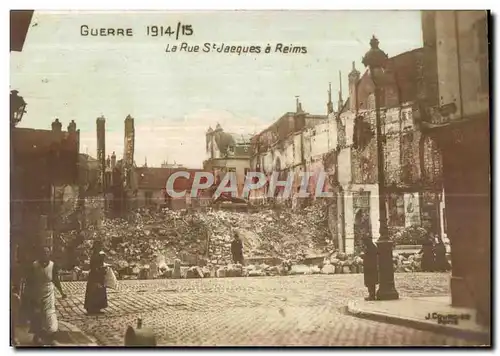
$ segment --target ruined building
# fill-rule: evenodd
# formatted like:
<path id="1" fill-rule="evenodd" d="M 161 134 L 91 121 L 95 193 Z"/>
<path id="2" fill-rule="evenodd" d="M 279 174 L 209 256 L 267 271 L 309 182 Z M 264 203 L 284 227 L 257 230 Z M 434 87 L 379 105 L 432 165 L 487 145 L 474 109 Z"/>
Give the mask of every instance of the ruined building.
<path id="1" fill-rule="evenodd" d="M 293 177 L 293 193 L 297 192 L 301 182 L 299 175 L 303 172 L 309 171 L 315 163 L 314 158 L 318 150 L 322 151 L 322 146 L 327 145 L 329 135 L 325 136 L 326 141 L 315 140 L 311 141 L 311 132 L 315 132 L 319 135 L 325 135 L 324 125 L 328 123 L 328 115 L 313 115 L 304 111 L 300 99 L 296 98 L 296 112 L 287 112 L 272 125 L 252 138 L 251 155 L 250 164 L 253 170 L 264 173 L 269 180 L 273 172 L 280 172 L 280 180 L 285 180 L 289 177 Z M 268 193 L 269 187 L 267 183 L 263 188 L 251 191 L 250 199 L 255 202 L 264 202 Z M 331 100 L 331 86 L 328 92 L 327 112 L 333 112 L 333 104 Z M 274 198 L 280 201 L 284 191 L 281 187 L 277 187 Z M 293 194 L 292 203 L 296 203 L 295 194 Z M 314 184 L 314 176 L 310 184 Z M 318 131 L 318 127 L 323 127 Z"/>
<path id="2" fill-rule="evenodd" d="M 352 71 L 348 74 L 349 96 L 344 103 L 340 90 L 337 110 L 333 111 L 330 88 L 328 92 L 327 110 L 329 117 L 306 115 L 298 102 L 296 112 L 286 114 L 271 127 L 252 138 L 251 169 L 262 170 L 268 177 L 272 171 L 282 172 L 279 179 L 283 181 L 294 176 L 291 197 L 286 201 L 293 207 L 299 206 L 302 199 L 298 198 L 301 181 L 300 172 L 307 172 L 312 175 L 307 186 L 308 195 L 314 200 L 316 190 L 333 193 L 335 198 L 328 198 L 331 238 L 340 249 L 347 252 L 353 252 L 358 244 L 354 237 L 361 235 L 356 230 L 363 229 L 376 240 L 379 236 L 378 186 L 375 129 L 375 112 L 374 86 L 367 71 L 362 75 L 353 64 Z M 429 136 L 422 133 L 413 116 L 419 98 L 423 93 L 423 49 L 417 49 L 389 58 L 384 81 L 380 108 L 384 143 L 386 180 L 385 184 L 389 193 L 386 204 L 391 235 L 408 226 L 423 226 L 435 234 L 443 236 L 447 233 L 443 217 L 444 203 L 442 180 L 442 159 L 436 144 Z M 263 200 L 268 186 L 250 193 L 252 200 Z M 318 181 L 319 173 L 326 173 L 324 182 Z M 277 189 L 276 198 L 280 199 L 283 189 Z"/>
<path id="3" fill-rule="evenodd" d="M 381 87 L 380 110 L 384 149 L 386 204 L 389 232 L 392 235 L 402 228 L 410 226 L 422 226 L 436 235 L 444 236 L 446 232 L 445 222 L 443 218 L 444 202 L 442 182 L 442 162 L 441 155 L 434 141 L 422 132 L 415 120 L 414 115 L 419 97 L 423 95 L 423 50 L 420 48 L 389 58 Z M 356 240 L 360 230 L 368 231 L 374 240 L 379 237 L 379 227 L 377 157 L 375 130 L 376 110 L 374 93 L 375 87 L 367 69 L 362 76 L 353 63 L 353 67 L 348 77 L 349 83 L 349 97 L 340 113 L 335 118 L 337 137 L 338 196 L 337 205 L 339 228 L 339 239 L 347 250 L 352 250 L 361 242 Z"/>
<path id="4" fill-rule="evenodd" d="M 135 173 L 136 167 L 134 158 L 135 140 L 135 135 L 134 120 L 129 114 L 124 121 L 124 150 L 122 159 L 118 159 L 115 152 L 105 160 L 106 181 L 110 184 L 106 190 L 106 202 L 110 204 L 108 208 L 114 215 L 120 215 L 125 214 L 132 209 L 137 208 L 137 174 Z"/>
<path id="5" fill-rule="evenodd" d="M 78 167 L 80 136 L 80 131 L 76 129 L 76 125 L 73 120 L 66 131 L 62 131 L 62 124 L 57 118 L 52 124 L 52 130 L 24 128 L 13 128 L 11 134 L 11 147 L 14 164 L 11 168 L 11 227 L 13 239 L 13 246 L 19 246 L 26 254 L 30 253 L 32 247 L 40 242 L 40 232 L 44 232 L 45 236 L 51 240 L 44 243 L 52 243 L 52 231 L 57 230 L 61 222 L 55 213 L 58 207 L 56 198 L 59 188 L 78 184 Z"/>

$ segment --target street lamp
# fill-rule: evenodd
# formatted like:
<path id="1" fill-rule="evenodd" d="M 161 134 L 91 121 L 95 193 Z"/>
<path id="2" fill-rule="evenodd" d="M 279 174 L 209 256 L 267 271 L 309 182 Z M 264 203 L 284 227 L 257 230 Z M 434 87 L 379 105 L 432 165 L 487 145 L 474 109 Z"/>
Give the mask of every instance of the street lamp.
<path id="1" fill-rule="evenodd" d="M 377 292 L 377 300 L 392 300 L 399 299 L 399 295 L 395 288 L 393 264 L 393 243 L 389 240 L 387 220 L 385 185 L 385 171 L 380 112 L 380 89 L 383 84 L 384 72 L 385 67 L 388 57 L 379 47 L 379 41 L 374 35 L 370 42 L 371 49 L 365 55 L 362 60 L 362 63 L 369 68 L 370 75 L 374 84 L 374 90 L 376 118 L 377 163 L 378 173 L 379 204 L 380 226 L 380 235 L 377 242 L 379 258 L 379 288 Z"/>
<path id="2" fill-rule="evenodd" d="M 23 115 L 26 111 L 25 110 L 27 104 L 26 103 L 23 98 L 23 97 L 18 95 L 19 92 L 16 90 L 12 90 L 10 93 L 10 121 L 11 127 L 15 127 L 21 120 Z"/>

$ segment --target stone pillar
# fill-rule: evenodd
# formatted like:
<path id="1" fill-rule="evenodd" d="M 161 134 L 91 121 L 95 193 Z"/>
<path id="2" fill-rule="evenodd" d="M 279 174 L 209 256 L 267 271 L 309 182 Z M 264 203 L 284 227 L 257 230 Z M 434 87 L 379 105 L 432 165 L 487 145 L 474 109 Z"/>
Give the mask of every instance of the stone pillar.
<path id="1" fill-rule="evenodd" d="M 345 252 L 345 238 L 344 240 L 345 232 L 345 219 L 344 194 L 342 190 L 340 190 L 337 196 L 337 204 L 338 208 L 337 213 L 337 223 L 338 229 L 337 227 L 338 235 L 338 247 L 339 251 Z"/>
<path id="2" fill-rule="evenodd" d="M 352 191 L 344 191 L 344 205 L 345 239 L 345 253 L 354 253 L 354 221 L 355 219 L 354 212 Z"/>
<path id="3" fill-rule="evenodd" d="M 447 234 L 451 244 L 452 269 L 451 286 L 452 306 L 475 308 L 477 312 L 477 322 L 488 326 L 491 318 L 491 302 L 490 298 L 491 276 L 490 254 L 491 250 L 490 162 L 489 139 L 489 122 L 486 115 L 484 120 L 480 119 L 475 120 L 444 132 L 440 138 L 443 151 L 445 197 L 446 205 Z"/>

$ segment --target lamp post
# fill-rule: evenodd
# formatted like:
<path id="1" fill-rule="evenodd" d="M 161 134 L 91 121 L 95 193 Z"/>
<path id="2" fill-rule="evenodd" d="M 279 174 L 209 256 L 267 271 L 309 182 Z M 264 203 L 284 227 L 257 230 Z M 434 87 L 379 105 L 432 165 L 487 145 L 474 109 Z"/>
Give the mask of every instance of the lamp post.
<path id="1" fill-rule="evenodd" d="M 395 288 L 393 264 L 393 243 L 389 239 L 387 221 L 386 199 L 385 188 L 385 171 L 380 112 L 380 91 L 383 79 L 385 67 L 388 57 L 379 47 L 379 41 L 374 35 L 370 42 L 371 49 L 365 55 L 362 60 L 362 63 L 369 68 L 371 78 L 374 84 L 375 91 L 376 131 L 378 179 L 379 201 L 380 229 L 379 231 L 380 235 L 377 242 L 379 259 L 379 288 L 377 292 L 377 300 L 392 300 L 399 299 L 399 295 Z"/>

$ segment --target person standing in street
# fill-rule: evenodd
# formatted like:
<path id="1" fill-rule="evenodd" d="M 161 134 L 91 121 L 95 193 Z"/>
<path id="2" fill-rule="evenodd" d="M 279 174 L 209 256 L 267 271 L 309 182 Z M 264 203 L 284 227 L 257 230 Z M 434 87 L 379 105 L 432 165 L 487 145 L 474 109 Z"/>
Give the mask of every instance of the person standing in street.
<path id="1" fill-rule="evenodd" d="M 241 240 L 237 232 L 235 231 L 233 235 L 233 240 L 231 243 L 231 250 L 233 262 L 236 263 L 243 265 L 243 245 Z"/>
<path id="2" fill-rule="evenodd" d="M 104 263 L 105 258 L 105 254 L 102 250 L 93 254 L 90 264 L 90 270 L 86 288 L 84 308 L 87 310 L 87 314 L 90 315 L 101 314 L 103 309 L 107 308 L 108 305 L 107 300 L 107 293 L 105 283 L 107 268 Z M 100 247 L 103 246 L 98 243 L 94 247 Z"/>
<path id="3" fill-rule="evenodd" d="M 433 242 L 431 238 L 427 237 L 428 238 L 425 238 L 422 244 L 422 248 L 420 252 L 422 254 L 421 263 L 421 270 L 424 272 L 433 272 L 435 269 L 435 259 Z"/>
<path id="4" fill-rule="evenodd" d="M 363 241 L 364 253 L 362 256 L 363 260 L 364 283 L 368 290 L 369 295 L 364 300 L 376 300 L 376 286 L 379 282 L 378 275 L 378 251 L 377 246 L 373 243 L 372 239 L 368 237 L 364 237 L 362 241 Z"/>
<path id="5" fill-rule="evenodd" d="M 441 237 L 439 236 L 438 235 L 437 240 L 438 240 L 436 244 L 434 249 L 435 255 L 435 270 L 441 272 L 446 272 L 450 270 L 451 268 L 446 255 L 446 247 Z"/>
<path id="6" fill-rule="evenodd" d="M 34 261 L 30 271 L 29 270 L 26 282 L 27 292 L 29 294 L 31 310 L 30 317 L 30 333 L 34 334 L 33 340 L 34 344 L 46 344 L 53 345 L 55 342 L 55 334 L 58 329 L 58 323 L 55 305 L 55 293 L 54 286 L 64 299 L 67 295 L 63 292 L 59 278 L 59 270 L 56 264 L 51 260 L 50 255 L 51 251 L 49 247 L 43 247 L 40 251 L 38 259 Z"/>

